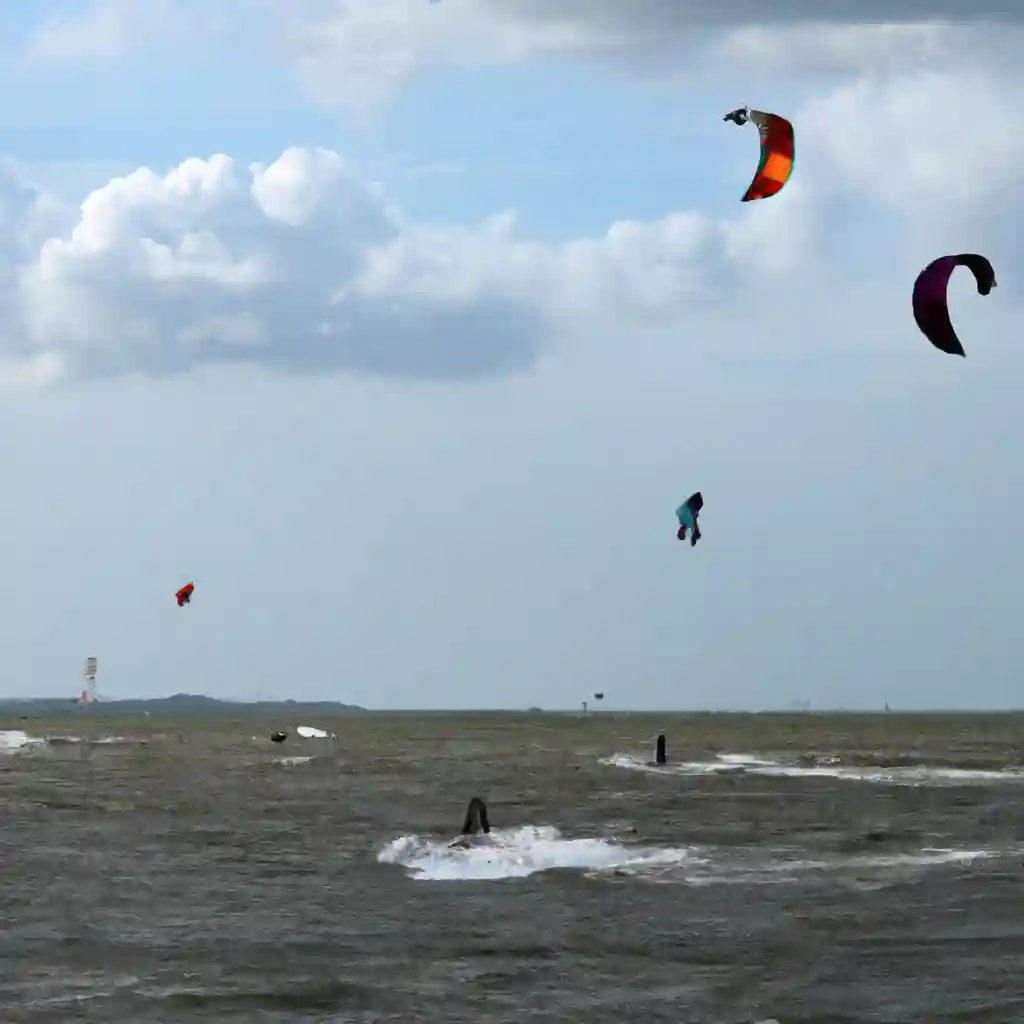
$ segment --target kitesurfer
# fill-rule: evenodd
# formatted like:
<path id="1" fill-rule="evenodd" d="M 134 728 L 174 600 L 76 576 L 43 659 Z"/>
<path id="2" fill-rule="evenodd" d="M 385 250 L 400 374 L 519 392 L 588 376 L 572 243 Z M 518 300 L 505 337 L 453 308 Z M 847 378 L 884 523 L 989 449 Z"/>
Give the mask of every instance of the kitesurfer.
<path id="1" fill-rule="evenodd" d="M 450 841 L 449 846 L 467 849 L 484 836 L 490 834 L 490 827 L 486 803 L 480 797 L 473 797 L 469 802 L 460 835 Z"/>
<path id="2" fill-rule="evenodd" d="M 692 525 L 691 546 L 695 546 L 702 535 L 695 518 Z M 681 525 L 676 533 L 679 540 L 685 540 L 687 535 L 687 525 Z"/>
<path id="3" fill-rule="evenodd" d="M 463 835 L 475 835 L 481 832 L 485 834 L 490 833 L 490 828 L 486 803 L 480 797 L 473 797 L 469 802 L 461 831 Z"/>

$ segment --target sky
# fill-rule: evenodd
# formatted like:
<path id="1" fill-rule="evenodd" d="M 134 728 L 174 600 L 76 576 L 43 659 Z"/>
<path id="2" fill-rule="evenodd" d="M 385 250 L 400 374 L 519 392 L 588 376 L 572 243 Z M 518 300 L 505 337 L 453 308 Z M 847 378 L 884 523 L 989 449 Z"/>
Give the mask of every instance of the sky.
<path id="1" fill-rule="evenodd" d="M 816 708 L 1020 708 L 1024 551 L 1016 515 L 1024 502 L 1021 222 L 1024 211 L 1024 5 L 993 2 L 685 0 L 81 0 L 4 5 L 0 30 L 0 471 L 6 484 L 2 696 L 75 696 L 86 656 L 98 657 L 101 698 L 200 693 L 227 699 L 332 699 L 374 708 L 574 708 L 600 690 L 608 710 Z M 933 257 L 979 251 L 992 259 L 999 287 L 982 299 L 964 268 L 950 282 L 950 306 L 968 358 L 935 351 L 917 330 L 909 305 L 914 277 Z M 757 130 L 721 120 L 745 103 L 788 116 L 796 126 L 796 171 L 778 197 L 741 204 L 757 160 Z M 695 489 L 705 497 L 698 547 L 677 542 L 675 508 Z M 179 610 L 173 593 L 194 579 L 194 603 Z"/>

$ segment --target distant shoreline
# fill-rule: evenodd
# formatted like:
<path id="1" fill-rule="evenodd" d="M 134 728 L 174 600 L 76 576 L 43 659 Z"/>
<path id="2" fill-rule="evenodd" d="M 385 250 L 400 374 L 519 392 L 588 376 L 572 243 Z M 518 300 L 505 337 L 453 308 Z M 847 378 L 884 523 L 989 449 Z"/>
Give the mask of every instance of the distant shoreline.
<path id="1" fill-rule="evenodd" d="M 586 717 L 590 718 L 672 716 L 704 717 L 743 716 L 813 718 L 819 717 L 1002 716 L 1024 715 L 1024 709 L 901 709 L 897 710 L 826 708 L 799 710 L 782 708 L 757 710 L 655 709 L 602 708 L 581 712 L 579 708 L 457 708 L 435 709 L 397 708 L 368 708 L 336 701 L 268 700 L 229 700 L 189 694 L 178 694 L 167 697 L 149 698 L 112 698 L 81 706 L 71 697 L 0 698 L 0 714 L 53 713 L 66 712 L 95 715 L 107 712 L 184 712 L 346 714 L 360 714 L 410 716 L 471 716 L 490 715 Z"/>
<path id="2" fill-rule="evenodd" d="M 178 694 L 169 697 L 155 698 L 110 698 L 86 705 L 79 704 L 76 699 L 62 697 L 0 698 L 0 712 L 7 710 L 23 712 L 27 709 L 43 711 L 79 710 L 85 713 L 101 713 L 106 709 L 122 711 L 136 709 L 147 710 L 190 711 L 318 711 L 324 713 L 354 712 L 362 713 L 368 710 L 359 706 L 333 701 L 300 701 L 292 700 L 270 701 L 241 701 L 223 700 L 202 695 Z"/>

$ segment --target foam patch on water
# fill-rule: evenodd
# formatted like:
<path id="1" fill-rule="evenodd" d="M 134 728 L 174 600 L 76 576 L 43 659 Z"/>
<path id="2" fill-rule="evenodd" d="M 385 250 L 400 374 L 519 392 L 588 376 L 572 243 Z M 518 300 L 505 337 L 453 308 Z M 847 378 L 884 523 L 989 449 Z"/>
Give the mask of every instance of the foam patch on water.
<path id="1" fill-rule="evenodd" d="M 0 754 L 8 754 L 36 744 L 45 743 L 45 739 L 33 737 L 21 730 L 0 730 Z"/>
<path id="2" fill-rule="evenodd" d="M 814 855 L 811 851 L 718 849 L 713 857 L 626 873 L 647 882 L 698 887 L 737 885 L 752 886 L 851 887 L 859 889 L 876 889 L 902 885 L 929 872 L 945 869 L 968 871 L 984 862 L 1008 856 L 1019 858 L 1020 848 L 996 849 L 958 849 L 926 847 L 911 851 L 847 855 L 837 854 Z"/>
<path id="3" fill-rule="evenodd" d="M 91 746 L 131 746 L 147 742 L 120 736 L 84 737 L 72 734 L 43 737 L 33 736 L 22 730 L 0 730 L 0 755 L 10 754 L 31 749 L 44 752 L 48 749 L 70 746 L 80 746 L 84 744 Z"/>
<path id="4" fill-rule="evenodd" d="M 62 735 L 52 735 L 38 742 L 45 742 L 52 746 L 81 744 L 86 743 L 96 745 L 137 745 L 146 741 L 119 736 L 93 737 L 84 737 L 72 734 Z"/>
<path id="5" fill-rule="evenodd" d="M 389 843 L 377 856 L 379 863 L 396 864 L 406 868 L 413 878 L 421 880 L 495 880 L 526 877 L 539 872 L 556 869 L 575 869 L 590 873 L 616 870 L 633 873 L 660 866 L 673 866 L 698 859 L 692 849 L 681 848 L 669 849 L 629 847 L 611 840 L 596 838 L 566 839 L 556 828 L 548 826 L 525 826 L 514 829 L 497 829 L 490 832 L 489 841 L 466 849 L 451 849 L 446 841 L 415 836 L 402 836 Z"/>
<path id="6" fill-rule="evenodd" d="M 954 866 L 970 868 L 978 862 L 1000 856 L 996 851 L 937 848 L 925 848 L 914 852 L 844 856 L 772 859 L 762 864 L 728 863 L 717 865 L 706 871 L 688 872 L 684 878 L 663 875 L 658 881 L 681 881 L 696 886 L 740 884 L 776 885 L 830 880 L 890 884 L 903 881 L 935 868 Z"/>
<path id="7" fill-rule="evenodd" d="M 1006 782 L 1024 782 L 1024 774 L 1018 769 L 987 770 L 918 765 L 902 766 L 844 766 L 836 761 L 807 766 L 789 764 L 747 753 L 721 754 L 711 761 L 688 761 L 658 765 L 629 754 L 617 753 L 599 761 L 605 765 L 653 774 L 687 776 L 738 774 L 793 778 L 816 777 L 904 786 Z"/>
<path id="8" fill-rule="evenodd" d="M 738 885 L 851 884 L 862 886 L 899 884 L 924 872 L 947 867 L 967 868 L 1011 851 L 973 850 L 927 847 L 911 851 L 817 856 L 780 850 L 741 851 L 732 849 L 642 847 L 599 838 L 565 839 L 555 827 L 526 827 L 497 831 L 468 849 L 452 849 L 446 841 L 417 836 L 403 836 L 392 841 L 377 855 L 378 862 L 403 866 L 414 879 L 436 881 L 477 881 L 521 878 L 552 869 L 575 869 L 595 878 L 629 877 L 643 881 L 696 886 Z"/>

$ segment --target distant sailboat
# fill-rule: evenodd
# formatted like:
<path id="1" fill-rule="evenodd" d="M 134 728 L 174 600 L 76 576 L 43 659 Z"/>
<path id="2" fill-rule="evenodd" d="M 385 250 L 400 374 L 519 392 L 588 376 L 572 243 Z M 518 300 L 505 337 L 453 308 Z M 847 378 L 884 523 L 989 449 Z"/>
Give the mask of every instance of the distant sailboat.
<path id="1" fill-rule="evenodd" d="M 98 662 L 96 657 L 89 657 L 86 661 L 85 667 L 83 671 L 84 685 L 77 701 L 80 705 L 89 705 L 98 702 L 99 698 L 96 689 L 96 679 Z"/>

